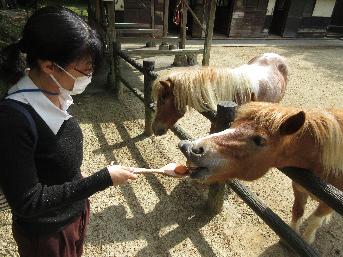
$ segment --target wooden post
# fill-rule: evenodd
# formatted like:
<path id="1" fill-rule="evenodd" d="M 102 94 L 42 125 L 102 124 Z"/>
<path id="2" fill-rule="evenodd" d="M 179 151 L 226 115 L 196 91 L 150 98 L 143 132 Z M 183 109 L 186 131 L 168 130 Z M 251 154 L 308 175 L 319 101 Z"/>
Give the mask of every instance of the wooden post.
<path id="1" fill-rule="evenodd" d="M 91 27 L 95 26 L 93 24 L 92 18 L 93 20 L 95 16 L 95 12 L 93 12 L 93 1 L 91 0 L 89 1 L 88 2 L 87 8 L 88 16 L 88 23 Z"/>
<path id="2" fill-rule="evenodd" d="M 147 136 L 151 136 L 153 134 L 152 127 L 153 113 L 151 109 L 149 107 L 152 103 L 152 98 L 151 96 L 152 92 L 152 88 L 154 80 L 151 76 L 150 77 L 149 71 L 153 71 L 155 67 L 155 62 L 153 61 L 143 61 L 144 75 L 144 95 L 145 115 L 145 133 Z"/>
<path id="3" fill-rule="evenodd" d="M 216 7 L 216 0 L 211 0 L 210 6 L 210 10 L 207 22 L 206 31 L 206 36 L 204 46 L 203 58 L 202 63 L 203 66 L 208 66 L 209 64 L 210 54 L 211 46 L 213 35 L 213 30 L 215 17 Z"/>
<path id="4" fill-rule="evenodd" d="M 234 120 L 237 104 L 233 102 L 226 101 L 218 103 L 217 108 L 217 113 L 215 127 L 215 132 L 219 132 L 226 129 L 230 127 L 230 123 Z M 225 183 L 217 183 L 210 186 L 209 189 L 207 204 L 207 210 L 213 214 L 217 214 L 221 211 L 223 204 L 224 199 Z"/>
<path id="5" fill-rule="evenodd" d="M 123 89 L 121 79 L 121 67 L 120 62 L 121 64 L 120 57 L 116 54 L 118 53 L 116 52 L 121 50 L 121 44 L 119 41 L 115 41 L 114 43 L 113 41 L 113 52 L 114 78 L 114 93 L 116 98 L 118 98 L 122 95 Z"/>
<path id="6" fill-rule="evenodd" d="M 168 45 L 165 38 L 168 36 L 168 28 L 169 10 L 169 0 L 164 0 L 164 4 L 163 19 L 163 29 L 162 42 L 159 48 L 161 50 L 166 50 L 168 49 Z"/>
<path id="7" fill-rule="evenodd" d="M 95 18 L 97 23 L 100 23 L 101 21 L 100 17 L 101 13 L 100 6 L 100 0 L 94 0 L 95 2 Z"/>
<path id="8" fill-rule="evenodd" d="M 150 0 L 150 27 L 151 29 L 155 29 L 155 0 Z M 150 41 L 146 43 L 146 46 L 149 47 L 155 47 L 156 45 L 156 43 L 154 41 Z M 152 37 L 154 38 L 154 33 L 152 33 Z"/>
<path id="9" fill-rule="evenodd" d="M 115 20 L 115 4 L 114 0 L 105 0 L 106 4 L 108 13 L 108 20 L 109 24 L 108 25 L 110 40 L 112 40 L 112 42 L 116 41 L 116 37 Z"/>
<path id="10" fill-rule="evenodd" d="M 151 9 L 150 7 L 151 13 L 151 22 L 150 27 L 151 29 L 155 29 L 155 0 L 151 0 Z M 153 36 L 154 38 L 154 33 L 152 34 Z"/>
<path id="11" fill-rule="evenodd" d="M 5 9 L 3 10 L 7 9 L 7 1 L 5 0 L 0 0 L 1 6 L 0 7 L 2 7 L 2 9 Z"/>
<path id="12" fill-rule="evenodd" d="M 183 2 L 182 4 L 182 18 L 180 32 L 181 41 L 179 47 L 180 49 L 184 49 L 185 47 L 186 40 L 187 24 L 187 7 Z M 184 0 L 186 1 L 188 0 Z"/>
<path id="13" fill-rule="evenodd" d="M 108 1 L 103 1 L 105 2 L 108 14 L 108 25 L 106 33 L 106 35 L 108 47 L 110 58 L 110 73 L 108 79 L 108 88 L 113 88 L 113 84 L 116 88 L 115 71 L 116 73 L 115 68 L 114 53 L 113 49 L 114 45 L 112 44 L 116 41 L 115 20 L 115 8 L 114 1 L 112 0 L 113 1 L 106 0 Z"/>

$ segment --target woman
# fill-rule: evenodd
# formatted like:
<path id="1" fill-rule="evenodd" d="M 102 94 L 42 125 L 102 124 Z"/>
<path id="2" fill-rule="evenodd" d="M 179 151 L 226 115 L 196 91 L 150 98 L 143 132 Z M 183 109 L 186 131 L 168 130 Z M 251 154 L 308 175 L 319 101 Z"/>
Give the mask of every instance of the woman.
<path id="1" fill-rule="evenodd" d="M 91 80 L 93 70 L 101 57 L 102 45 L 97 34 L 80 18 L 70 10 L 60 7 L 44 7 L 35 12 L 28 20 L 23 30 L 22 40 L 3 49 L 0 59 L 0 71 L 9 78 L 17 80 L 16 76 L 22 76 L 9 90 L 5 101 L 18 103 L 28 111 L 33 120 L 37 135 L 23 113 L 7 104 L 0 104 L 0 155 L 1 161 L 0 184 L 13 213 L 13 236 L 17 243 L 20 256 L 52 257 L 57 256 L 81 256 L 89 215 L 88 197 L 113 185 L 119 185 L 136 178 L 130 169 L 116 165 L 109 166 L 83 179 L 80 171 L 83 155 L 82 133 L 77 121 L 66 111 L 73 101 L 70 95 L 81 93 Z M 24 64 L 20 59 L 21 54 L 26 54 L 26 67 L 30 68 L 26 75 L 22 69 Z"/>

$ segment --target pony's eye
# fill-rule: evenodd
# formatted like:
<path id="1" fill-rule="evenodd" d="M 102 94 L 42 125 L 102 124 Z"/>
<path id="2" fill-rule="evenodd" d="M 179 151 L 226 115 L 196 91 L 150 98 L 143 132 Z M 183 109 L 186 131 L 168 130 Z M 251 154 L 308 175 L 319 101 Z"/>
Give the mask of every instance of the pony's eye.
<path id="1" fill-rule="evenodd" d="M 266 139 L 260 136 L 254 136 L 252 139 L 255 145 L 260 146 L 264 146 L 266 143 Z"/>

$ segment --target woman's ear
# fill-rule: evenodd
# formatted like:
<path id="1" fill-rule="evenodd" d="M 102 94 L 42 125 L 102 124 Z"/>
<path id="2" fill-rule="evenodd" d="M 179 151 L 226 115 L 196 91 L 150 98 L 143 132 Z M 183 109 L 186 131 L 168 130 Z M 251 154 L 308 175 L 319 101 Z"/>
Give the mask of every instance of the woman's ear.
<path id="1" fill-rule="evenodd" d="M 42 71 L 46 74 L 49 75 L 53 73 L 56 68 L 52 61 L 46 60 L 38 60 L 38 65 L 41 71 Z"/>

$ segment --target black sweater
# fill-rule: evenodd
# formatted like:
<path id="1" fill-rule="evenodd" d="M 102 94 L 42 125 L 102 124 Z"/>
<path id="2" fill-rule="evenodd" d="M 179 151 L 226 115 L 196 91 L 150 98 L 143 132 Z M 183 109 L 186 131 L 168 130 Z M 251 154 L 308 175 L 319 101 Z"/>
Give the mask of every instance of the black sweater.
<path id="1" fill-rule="evenodd" d="M 82 178 L 80 170 L 83 156 L 83 139 L 82 132 L 77 122 L 73 117 L 65 121 L 56 136 L 31 106 L 21 103 L 31 114 L 37 126 L 38 138 L 37 146 L 34 152 L 34 135 L 27 119 L 23 114 L 10 107 L 1 105 L 0 110 L 0 184 L 12 210 L 13 219 L 28 235 L 46 235 L 60 230 L 75 219 L 84 211 L 86 198 L 99 191 L 103 190 L 112 185 L 112 182 L 107 167 L 86 178 Z"/>

